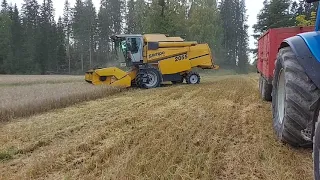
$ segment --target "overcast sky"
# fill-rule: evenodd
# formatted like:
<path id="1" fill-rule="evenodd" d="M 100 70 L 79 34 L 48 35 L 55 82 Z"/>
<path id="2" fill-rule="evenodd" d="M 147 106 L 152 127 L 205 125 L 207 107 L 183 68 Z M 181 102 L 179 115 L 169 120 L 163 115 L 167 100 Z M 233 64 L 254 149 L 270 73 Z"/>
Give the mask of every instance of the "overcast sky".
<path id="1" fill-rule="evenodd" d="M 258 13 L 263 6 L 263 0 L 246 0 L 247 10 L 248 20 L 248 24 L 250 28 L 249 31 L 249 35 L 251 36 L 253 32 L 252 27 L 252 25 L 256 23 L 256 18 Z M 62 15 L 63 11 L 64 1 L 66 0 L 53 0 L 54 5 L 55 9 L 55 13 L 56 17 Z M 8 0 L 9 3 L 16 3 L 20 8 L 23 1 L 24 0 Z M 100 2 L 100 0 L 93 0 L 93 2 L 97 8 L 99 8 Z M 252 37 L 250 37 L 250 47 L 253 48 L 254 48 L 254 41 Z M 76 0 L 69 0 L 69 1 L 71 4 L 73 6 Z"/>

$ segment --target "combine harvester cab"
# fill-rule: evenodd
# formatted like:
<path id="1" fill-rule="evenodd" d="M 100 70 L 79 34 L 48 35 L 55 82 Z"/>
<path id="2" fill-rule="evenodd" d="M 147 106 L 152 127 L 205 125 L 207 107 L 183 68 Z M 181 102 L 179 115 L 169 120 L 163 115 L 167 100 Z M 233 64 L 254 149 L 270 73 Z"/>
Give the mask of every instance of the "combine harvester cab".
<path id="1" fill-rule="evenodd" d="M 298 147 L 311 147 L 313 144 L 314 172 L 314 179 L 320 180 L 320 117 L 319 117 L 320 103 L 320 34 L 319 30 L 320 26 L 320 8 L 318 7 L 317 19 L 315 29 L 311 31 L 309 27 L 305 27 L 274 29 L 270 30 L 259 39 L 259 58 L 257 67 L 258 71 L 261 75 L 259 83 L 260 91 L 263 100 L 272 100 L 273 124 L 274 129 L 279 140 L 290 145 Z M 308 4 L 320 0 L 307 0 Z"/>
<path id="2" fill-rule="evenodd" d="M 197 73 L 192 71 L 193 68 L 212 69 L 218 69 L 219 67 L 214 64 L 211 50 L 207 44 L 200 44 L 192 41 L 188 42 L 179 37 L 168 37 L 162 34 L 147 34 L 145 35 L 116 35 L 111 37 L 117 50 L 117 54 L 119 58 L 125 66 L 131 68 L 131 70 L 127 72 L 115 67 L 98 69 L 94 69 L 87 72 L 85 76 L 86 81 L 95 85 L 103 85 L 101 84 L 120 87 L 130 87 L 134 85 L 143 88 L 155 88 L 160 86 L 162 82 L 182 83 L 185 79 L 188 84 L 196 84 L 200 83 L 200 75 Z"/>

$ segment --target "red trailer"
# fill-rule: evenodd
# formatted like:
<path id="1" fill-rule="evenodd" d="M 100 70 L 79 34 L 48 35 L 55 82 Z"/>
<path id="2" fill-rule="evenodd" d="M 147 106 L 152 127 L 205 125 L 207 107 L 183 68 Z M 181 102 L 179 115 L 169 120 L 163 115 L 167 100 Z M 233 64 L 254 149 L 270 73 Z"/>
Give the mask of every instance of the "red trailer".
<path id="1" fill-rule="evenodd" d="M 287 28 L 280 28 L 270 29 L 259 38 L 258 43 L 258 56 L 257 69 L 261 76 L 259 82 L 259 87 L 261 95 L 264 100 L 271 101 L 272 84 L 273 76 L 273 72 L 275 67 L 275 63 L 277 56 L 278 50 L 282 42 L 286 39 L 294 36 L 300 33 L 314 31 L 314 27 L 291 27 Z"/>

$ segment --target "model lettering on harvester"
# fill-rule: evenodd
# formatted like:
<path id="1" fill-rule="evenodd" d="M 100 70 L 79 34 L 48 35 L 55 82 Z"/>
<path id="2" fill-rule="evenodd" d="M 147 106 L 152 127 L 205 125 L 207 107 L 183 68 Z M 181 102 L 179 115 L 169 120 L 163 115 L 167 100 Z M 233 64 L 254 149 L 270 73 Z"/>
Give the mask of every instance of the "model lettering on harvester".
<path id="1" fill-rule="evenodd" d="M 175 59 L 176 62 L 179 61 L 183 60 L 188 59 L 188 55 L 186 54 L 181 54 L 183 55 L 176 56 Z"/>
<path id="2" fill-rule="evenodd" d="M 149 59 L 153 58 L 154 57 L 161 56 L 165 54 L 165 52 L 156 52 L 158 53 L 151 54 L 149 55 Z"/>

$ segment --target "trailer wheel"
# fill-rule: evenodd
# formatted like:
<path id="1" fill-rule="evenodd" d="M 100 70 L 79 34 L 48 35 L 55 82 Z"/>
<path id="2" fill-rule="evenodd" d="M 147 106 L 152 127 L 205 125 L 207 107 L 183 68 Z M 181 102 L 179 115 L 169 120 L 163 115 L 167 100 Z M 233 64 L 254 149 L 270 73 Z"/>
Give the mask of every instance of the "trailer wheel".
<path id="1" fill-rule="evenodd" d="M 260 89 L 261 98 L 265 101 L 271 101 L 272 99 L 272 95 L 271 97 L 272 91 L 272 84 L 269 84 L 267 80 L 261 75 L 259 79 L 259 91 Z"/>
<path id="2" fill-rule="evenodd" d="M 263 86 L 262 94 L 263 100 L 268 101 L 272 101 L 272 84 L 269 84 L 267 80 L 264 79 Z"/>
<path id="3" fill-rule="evenodd" d="M 259 92 L 261 96 L 262 93 L 262 76 L 260 76 L 259 81 Z"/>
<path id="4" fill-rule="evenodd" d="M 315 134 L 313 142 L 313 154 L 314 170 L 314 179 L 316 180 L 320 180 L 320 126 L 319 119 L 318 117 L 318 121 L 315 126 Z"/>
<path id="5" fill-rule="evenodd" d="M 303 67 L 299 64 L 295 55 L 290 47 L 285 47 L 279 51 L 274 74 L 272 97 L 273 121 L 273 126 L 279 140 L 293 146 L 302 147 L 309 147 L 312 145 L 311 136 L 312 127 L 317 114 L 319 97 L 319 91 L 315 85 L 306 74 Z"/>

